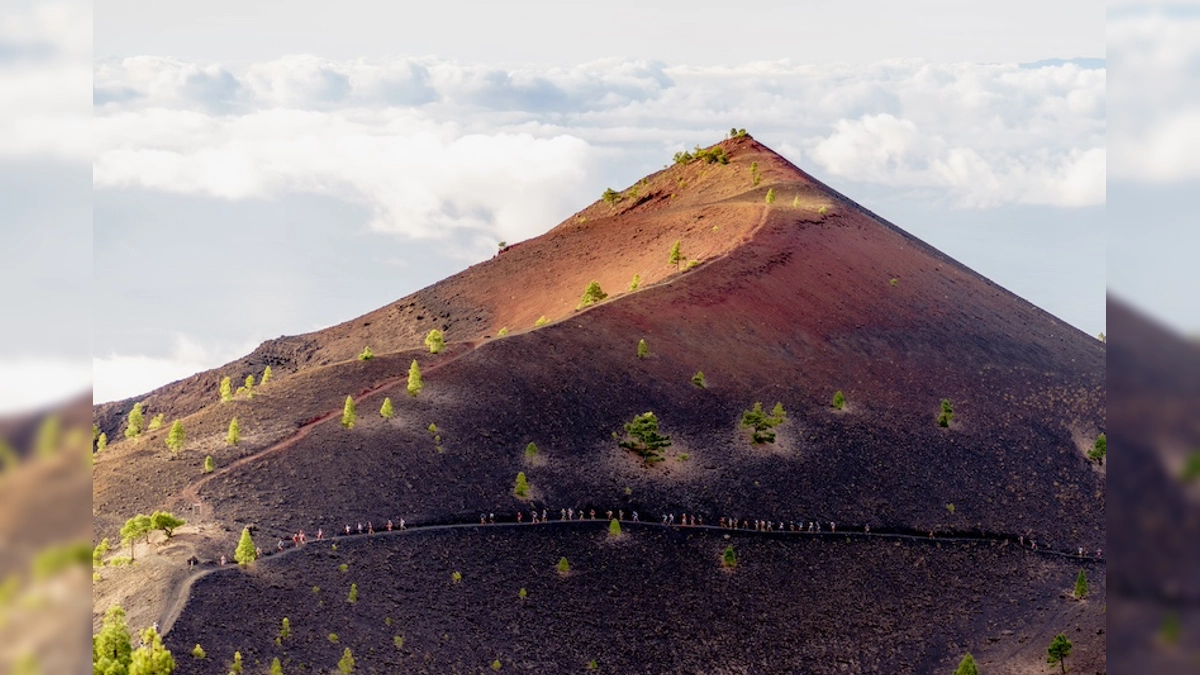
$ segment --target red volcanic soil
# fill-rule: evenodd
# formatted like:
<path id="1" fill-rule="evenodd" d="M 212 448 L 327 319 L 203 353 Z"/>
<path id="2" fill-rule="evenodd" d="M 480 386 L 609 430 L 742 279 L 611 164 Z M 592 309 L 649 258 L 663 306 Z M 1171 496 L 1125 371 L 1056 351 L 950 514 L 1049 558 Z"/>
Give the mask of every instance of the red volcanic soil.
<path id="1" fill-rule="evenodd" d="M 997 286 L 824 186 L 750 138 L 723 142 L 730 163 L 674 166 L 631 186 L 614 206 L 599 201 L 547 233 L 376 312 L 318 333 L 272 341 L 235 364 L 170 385 L 145 397 L 149 411 L 183 415 L 190 442 L 175 458 L 163 444 L 165 429 L 113 445 L 95 464 L 96 536 L 113 536 L 128 515 L 169 505 L 211 533 L 195 543 L 201 559 L 231 555 L 241 526 L 253 525 L 261 545 L 294 532 L 406 517 L 413 524 L 476 523 L 480 513 L 549 508 L 620 508 L 654 514 L 834 521 L 879 531 L 955 533 L 1013 540 L 1023 536 L 1058 550 L 1105 547 L 1105 472 L 1084 456 L 1105 425 L 1104 345 Z M 376 615 L 362 623 L 343 612 L 341 595 L 325 599 L 332 623 L 362 642 L 364 665 L 473 673 L 496 658 L 533 673 L 573 669 L 600 656 L 628 672 L 759 672 L 926 672 L 949 667 L 965 651 L 996 654 L 990 672 L 1023 672 L 1011 664 L 1042 664 L 1048 637 L 1071 626 L 1096 669 L 1103 669 L 1103 612 L 1070 611 L 1057 594 L 1078 569 L 994 544 L 935 547 L 865 541 L 845 545 L 746 540 L 757 562 L 729 577 L 712 567 L 714 540 L 647 533 L 637 554 L 551 528 L 499 534 L 420 535 L 420 555 L 404 540 L 365 556 L 360 588 L 389 599 L 386 612 L 419 636 L 409 652 L 394 653 Z M 317 622 L 310 586 L 334 584 L 315 550 L 266 562 L 247 575 L 225 571 L 202 578 L 171 636 L 174 645 L 197 640 L 266 656 L 263 632 L 287 610 Z M 650 467 L 616 445 L 625 422 L 652 410 L 673 442 L 664 462 Z M 755 446 L 738 423 L 755 401 L 787 410 L 775 443 Z M 217 403 L 219 375 L 243 376 L 269 363 L 278 376 L 252 399 Z M 317 639 L 338 627 L 322 625 L 290 659 L 327 670 L 342 650 Z M 596 560 L 571 593 L 545 572 L 560 555 Z M 97 407 L 99 424 L 117 439 L 126 402 Z M 530 583 L 545 599 L 531 618 L 515 602 L 516 589 Z M 577 310 L 583 288 L 595 279 L 611 297 L 593 307 Z M 427 386 L 416 399 L 405 393 L 408 365 L 419 361 Z M 419 345 L 434 326 L 447 332 L 447 351 L 433 356 Z M 355 396 L 360 420 L 352 430 L 338 424 L 344 397 Z M 221 441 L 231 416 L 240 418 L 245 442 L 229 449 Z M 463 567 L 464 584 L 447 588 L 449 569 L 425 566 L 424 557 Z M 941 399 L 951 399 L 956 417 L 948 430 L 935 424 Z M 686 272 L 666 263 L 674 241 L 694 264 Z M 517 472 L 526 473 L 533 492 L 524 500 L 511 494 Z M 376 412 L 388 396 L 397 418 L 383 421 Z M 368 343 L 379 356 L 365 363 L 352 358 Z M 219 471 L 204 477 L 199 468 L 211 453 Z M 844 411 L 829 405 L 837 390 L 847 398 Z M 1103 586 L 1103 562 L 1090 567 Z M 702 370 L 706 388 L 690 382 Z M 641 338 L 650 354 L 637 358 Z"/>

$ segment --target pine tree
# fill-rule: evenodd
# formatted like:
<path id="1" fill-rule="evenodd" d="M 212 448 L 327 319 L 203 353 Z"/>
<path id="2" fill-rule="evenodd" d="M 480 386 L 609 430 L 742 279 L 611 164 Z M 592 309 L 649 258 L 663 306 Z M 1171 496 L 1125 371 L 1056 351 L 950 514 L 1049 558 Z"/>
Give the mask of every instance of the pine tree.
<path id="1" fill-rule="evenodd" d="M 240 565 L 244 566 L 254 562 L 257 556 L 256 548 L 248 527 L 245 527 L 241 534 L 239 542 L 235 551 L 234 559 Z"/>
<path id="2" fill-rule="evenodd" d="M 270 675 L 284 675 L 281 663 L 279 658 L 275 657 L 272 662 L 270 669 Z"/>
<path id="3" fill-rule="evenodd" d="M 244 386 L 247 391 L 252 390 L 255 385 L 255 378 L 253 374 L 250 374 L 245 377 Z"/>
<path id="4" fill-rule="evenodd" d="M 672 246 L 669 252 L 668 264 L 678 267 L 682 260 L 681 245 L 681 240 L 677 240 Z"/>
<path id="5" fill-rule="evenodd" d="M 365 346 L 362 352 L 358 355 L 358 359 L 362 361 L 368 361 L 374 358 L 374 354 L 369 346 Z"/>
<path id="6" fill-rule="evenodd" d="M 172 654 L 164 647 L 160 636 L 154 628 L 148 628 L 141 634 L 142 645 L 133 651 L 127 675 L 169 675 L 174 671 L 176 664 Z"/>
<path id="7" fill-rule="evenodd" d="M 136 438 L 142 433 L 144 426 L 144 422 L 143 407 L 141 403 L 135 403 L 128 416 L 125 434 L 126 438 Z"/>
<path id="8" fill-rule="evenodd" d="M 120 606 L 114 605 L 107 609 L 100 632 L 93 637 L 93 675 L 127 675 L 132 656 L 132 650 L 125 612 Z"/>
<path id="9" fill-rule="evenodd" d="M 99 434 L 97 441 L 97 453 L 104 451 L 106 448 L 108 443 L 108 439 L 107 434 L 103 432 Z"/>
<path id="10" fill-rule="evenodd" d="M 566 557 L 561 557 L 556 566 L 557 571 L 562 575 L 566 575 L 570 570 L 570 566 L 568 561 Z"/>
<path id="11" fill-rule="evenodd" d="M 607 295 L 601 288 L 600 284 L 596 281 L 591 281 L 585 289 L 580 302 L 579 307 L 585 307 L 605 299 Z"/>
<path id="12" fill-rule="evenodd" d="M 424 386 L 418 362 L 414 358 L 409 370 L 407 389 L 409 395 L 415 398 L 420 393 Z"/>
<path id="13" fill-rule="evenodd" d="M 262 386 L 266 384 L 271 380 L 273 375 L 271 366 L 266 366 L 262 375 L 261 382 Z"/>
<path id="14" fill-rule="evenodd" d="M 621 526 L 618 520 L 614 518 L 610 522 L 609 529 L 609 533 L 610 537 L 618 537 L 622 534 Z"/>
<path id="15" fill-rule="evenodd" d="M 832 407 L 837 410 L 842 410 L 845 405 L 845 399 L 842 391 L 838 390 L 834 395 L 832 402 Z"/>
<path id="16" fill-rule="evenodd" d="M 206 653 L 199 643 L 197 643 L 191 652 L 192 656 L 197 659 L 202 659 L 206 658 Z"/>
<path id="17" fill-rule="evenodd" d="M 147 428 L 150 430 L 154 430 L 162 427 L 164 423 L 165 417 L 165 413 L 160 413 L 153 417 L 150 422 Z"/>
<path id="18" fill-rule="evenodd" d="M 953 674 L 954 675 L 978 675 L 978 670 L 972 655 L 968 652 L 962 659 Z"/>
<path id="19" fill-rule="evenodd" d="M 640 275 L 635 273 L 629 285 L 628 290 L 632 292 L 633 291 L 637 290 L 640 285 L 641 279 Z"/>
<path id="20" fill-rule="evenodd" d="M 177 419 L 173 422 L 165 442 L 167 446 L 173 453 L 177 453 L 183 446 L 185 442 L 185 433 L 183 425 L 181 421 Z"/>
<path id="21" fill-rule="evenodd" d="M 539 452 L 538 448 L 535 443 L 531 442 L 526 446 L 525 452 L 525 456 L 529 459 L 536 458 Z"/>
<path id="22" fill-rule="evenodd" d="M 280 632 L 278 637 L 282 640 L 285 640 L 289 638 L 291 632 L 289 619 L 285 617 L 282 619 Z"/>
<path id="23" fill-rule="evenodd" d="M 724 550 L 722 557 L 722 565 L 727 568 L 732 568 L 737 566 L 737 555 L 732 545 L 728 545 Z"/>
<path id="24" fill-rule="evenodd" d="M 513 492 L 517 497 L 522 498 L 528 496 L 529 491 L 529 487 L 526 476 L 524 472 L 519 472 L 516 478 Z"/>
<path id="25" fill-rule="evenodd" d="M 177 517 L 172 513 L 164 511 L 155 511 L 150 518 L 150 527 L 154 530 L 162 530 L 168 540 L 172 538 L 175 529 L 186 524 L 185 520 Z"/>
<path id="26" fill-rule="evenodd" d="M 1065 661 L 1072 651 L 1073 645 L 1064 634 L 1060 633 L 1054 637 L 1047 649 L 1047 663 L 1050 665 L 1060 664 L 1061 672 L 1065 675 Z"/>
<path id="27" fill-rule="evenodd" d="M 775 421 L 776 425 L 780 424 L 786 420 L 786 414 L 782 405 L 781 402 L 777 402 L 772 410 L 771 416 Z"/>
<path id="28" fill-rule="evenodd" d="M 774 443 L 776 436 L 773 429 L 784 421 L 784 413 L 781 404 L 777 403 L 770 416 L 765 413 L 761 402 L 756 402 L 752 409 L 743 413 L 741 425 L 752 429 L 752 440 L 755 444 Z"/>
<path id="29" fill-rule="evenodd" d="M 706 388 L 706 384 L 705 377 L 702 371 L 698 371 L 691 379 L 691 382 L 695 385 L 702 388 Z"/>
<path id="30" fill-rule="evenodd" d="M 224 376 L 220 382 L 219 393 L 221 402 L 227 402 L 232 401 L 233 397 L 231 378 L 228 376 Z"/>
<path id="31" fill-rule="evenodd" d="M 127 544 L 130 548 L 130 560 L 134 561 L 134 544 L 137 538 L 145 536 L 147 538 L 152 529 L 150 516 L 142 514 L 138 514 L 127 520 L 120 531 L 123 546 Z"/>
<path id="32" fill-rule="evenodd" d="M 358 597 L 358 589 L 356 583 L 352 583 L 349 590 L 348 599 L 349 604 L 356 604 Z"/>
<path id="33" fill-rule="evenodd" d="M 949 399 L 942 399 L 940 406 L 941 408 L 937 421 L 938 427 L 948 428 L 953 420 L 954 414 L 952 404 Z"/>
<path id="34" fill-rule="evenodd" d="M 207 474 L 213 472 L 215 467 L 214 462 L 213 456 L 207 455 L 204 462 L 203 473 Z"/>
<path id="35" fill-rule="evenodd" d="M 1088 457 L 1099 464 L 1103 465 L 1104 460 L 1106 456 L 1106 434 L 1101 433 L 1094 442 L 1094 446 L 1088 453 Z"/>
<path id="36" fill-rule="evenodd" d="M 1086 597 L 1089 590 L 1086 575 L 1083 569 L 1080 570 L 1076 579 L 1074 589 L 1074 597 L 1077 599 L 1082 599 Z"/>
<path id="37" fill-rule="evenodd" d="M 235 652 L 230 669 L 230 675 L 240 675 L 243 671 L 243 658 L 239 650 Z"/>
<path id="38" fill-rule="evenodd" d="M 497 333 L 497 337 L 503 337 L 507 336 L 509 331 L 508 330 L 507 326 L 505 326 L 500 329 Z"/>
<path id="39" fill-rule="evenodd" d="M 425 338 L 424 343 L 432 354 L 438 354 L 444 347 L 444 337 L 442 332 L 437 329 L 432 329 Z"/>
<path id="40" fill-rule="evenodd" d="M 768 193 L 767 192 L 765 200 L 767 204 L 774 204 L 776 197 L 773 188 L 769 188 Z"/>
<path id="41" fill-rule="evenodd" d="M 380 410 L 381 417 L 385 419 L 392 419 L 394 416 L 394 408 L 390 396 L 384 400 Z"/>
<path id="42" fill-rule="evenodd" d="M 518 597 L 522 600 L 526 599 L 528 595 L 527 591 L 525 588 L 521 588 L 518 593 Z"/>
<path id="43" fill-rule="evenodd" d="M 548 317 L 547 318 L 544 314 L 535 321 L 535 327 L 540 327 L 546 325 L 549 321 Z"/>
<path id="44" fill-rule="evenodd" d="M 104 558 L 108 553 L 110 549 L 110 546 L 108 538 L 104 538 L 93 550 L 93 567 L 102 567 L 104 564 Z"/>
<path id="45" fill-rule="evenodd" d="M 240 425 L 237 417 L 236 416 L 231 419 L 229 424 L 226 439 L 227 445 L 236 446 L 240 441 Z"/>
<path id="46" fill-rule="evenodd" d="M 631 439 L 618 442 L 620 447 L 636 452 L 647 463 L 661 462 L 663 458 L 661 450 L 672 444 L 670 436 L 660 435 L 658 421 L 653 412 L 647 412 L 635 417 L 631 422 L 624 425 L 624 430 Z"/>
<path id="47" fill-rule="evenodd" d="M 349 675 L 353 672 L 355 665 L 355 661 L 349 648 L 345 648 L 342 657 L 338 663 L 338 670 L 345 675 Z"/>
<path id="48" fill-rule="evenodd" d="M 497 659 L 492 662 L 491 667 L 493 671 L 498 671 L 502 669 L 502 665 L 501 660 Z"/>
<path id="49" fill-rule="evenodd" d="M 638 344 L 637 349 L 637 357 L 640 359 L 645 359 L 648 355 L 648 346 L 645 339 L 641 339 Z"/>
<path id="50" fill-rule="evenodd" d="M 346 429 L 352 429 L 355 425 L 357 419 L 355 403 L 351 396 L 347 396 L 344 404 L 343 415 L 341 423 Z"/>

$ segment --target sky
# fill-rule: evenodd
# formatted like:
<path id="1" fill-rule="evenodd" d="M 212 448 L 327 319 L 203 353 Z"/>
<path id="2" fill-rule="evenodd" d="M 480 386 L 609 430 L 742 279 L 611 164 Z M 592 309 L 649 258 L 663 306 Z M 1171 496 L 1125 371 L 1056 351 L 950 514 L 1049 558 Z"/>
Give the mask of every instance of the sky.
<path id="1" fill-rule="evenodd" d="M 846 195 L 1089 334 L 1104 331 L 1105 284 L 1182 332 L 1200 331 L 1194 305 L 1196 282 L 1166 284 L 1160 251 L 1178 265 L 1198 246 L 1195 228 L 1179 226 L 1179 208 L 1200 163 L 1183 142 L 1200 128 L 1193 89 L 1161 86 L 1171 107 L 1145 93 L 1172 75 L 1189 75 L 1200 60 L 1199 17 L 1119 4 L 1108 13 L 1095 2 L 762 2 L 734 10 L 688 3 L 608 2 L 603 10 L 562 2 L 493 3 L 163 3 L 101 0 L 85 18 L 95 24 L 86 58 L 61 37 L 86 11 L 68 9 L 23 48 L 75 65 L 85 58 L 92 84 L 90 136 L 33 134 L 28 148 L 0 146 L 0 170 L 22 178 L 4 199 L 19 203 L 39 193 L 37 168 L 91 171 L 93 190 L 56 206 L 91 211 L 93 258 L 76 266 L 92 276 L 93 328 L 88 340 L 97 402 L 133 395 L 237 357 L 267 338 L 313 330 L 362 314 L 488 257 L 499 240 L 516 241 L 542 233 L 610 187 L 619 189 L 665 164 L 676 150 L 717 141 L 732 126 L 740 127 Z M 1122 163 L 1108 174 L 1108 74 L 1127 75 L 1113 93 L 1128 111 L 1114 114 L 1114 149 Z M 37 10 L 17 6 L 0 25 L 0 36 L 24 35 Z M 0 368 L 40 358 L 48 348 L 29 344 L 0 352 Z M 9 84 L 28 84 L 52 104 L 67 95 L 7 68 Z M 1114 244 L 1137 266 L 1105 265 Z M 49 338 L 57 320 L 41 316 Z"/>

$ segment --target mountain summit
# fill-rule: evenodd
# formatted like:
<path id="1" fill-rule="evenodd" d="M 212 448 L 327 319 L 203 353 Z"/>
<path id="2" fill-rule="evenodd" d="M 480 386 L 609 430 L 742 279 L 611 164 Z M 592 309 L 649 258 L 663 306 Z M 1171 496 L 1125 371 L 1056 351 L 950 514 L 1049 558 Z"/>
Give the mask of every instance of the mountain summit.
<path id="1" fill-rule="evenodd" d="M 259 561 L 254 575 L 219 569 L 198 581 L 179 569 L 161 572 L 162 596 L 144 600 L 98 585 L 97 612 L 112 600 L 168 626 L 173 650 L 203 641 L 265 660 L 276 654 L 271 625 L 281 616 L 308 617 L 314 627 L 284 651 L 297 662 L 328 669 L 338 660 L 325 634 L 354 631 L 359 661 L 376 669 L 477 670 L 497 659 L 533 673 L 577 670 L 592 659 L 617 672 L 840 672 L 924 672 L 958 662 L 957 643 L 996 672 L 1015 672 L 1046 657 L 1009 635 L 1050 636 L 1081 625 L 1077 659 L 1103 664 L 1103 561 L 1093 554 L 1105 542 L 1104 467 L 1087 455 L 1105 428 L 1104 345 L 998 286 L 842 196 L 748 136 L 733 136 L 589 205 L 541 236 L 507 247 L 488 260 L 374 312 L 315 333 L 269 341 L 243 359 L 141 396 L 147 414 L 180 419 L 188 440 L 176 453 L 165 446 L 166 427 L 115 444 L 96 458 L 96 537 L 113 537 L 131 514 L 170 507 L 190 521 L 169 548 L 205 561 L 231 554 L 244 525 L 268 548 L 300 531 L 332 533 L 406 519 L 413 533 L 307 548 Z M 325 612 L 310 587 L 341 588 L 340 561 L 361 569 L 358 587 L 371 586 L 371 605 Z M 110 439 L 121 438 L 133 400 L 97 406 L 97 423 Z M 1061 600 L 1081 564 L 1094 576 L 1094 604 Z M 270 365 L 272 380 L 221 402 L 220 381 L 260 375 Z M 705 525 L 746 524 L 728 532 L 646 524 L 686 514 Z M 548 516 L 545 529 L 487 528 L 518 513 Z M 655 450 L 635 435 L 649 413 L 670 444 Z M 567 510 L 596 513 L 598 531 L 564 522 Z M 560 622 L 569 645 L 536 637 L 547 622 Z M 612 539 L 604 534 L 609 517 L 641 515 Z M 391 647 L 393 619 L 406 624 L 405 647 Z M 742 549 L 734 568 L 720 563 L 726 546 Z M 232 417 L 240 422 L 240 443 L 224 443 Z M 433 354 L 425 338 L 440 330 L 446 346 Z M 409 396 L 414 362 L 425 386 Z M 569 573 L 554 570 L 558 558 L 571 558 Z M 1034 605 L 1063 604 L 1049 617 Z M 395 417 L 377 414 L 386 397 Z M 345 423 L 351 397 L 358 417 Z"/>

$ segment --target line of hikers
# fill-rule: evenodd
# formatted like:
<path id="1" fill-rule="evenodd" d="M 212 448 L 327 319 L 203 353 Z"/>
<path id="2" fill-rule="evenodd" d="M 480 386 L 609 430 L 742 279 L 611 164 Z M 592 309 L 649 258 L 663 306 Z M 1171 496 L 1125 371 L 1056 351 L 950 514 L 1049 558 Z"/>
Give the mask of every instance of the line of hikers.
<path id="1" fill-rule="evenodd" d="M 718 518 L 717 528 L 776 533 L 837 533 L 837 524 L 833 521 L 780 521 L 723 517 Z M 674 512 L 661 515 L 661 526 L 704 527 L 704 518 L 695 514 L 681 514 L 677 520 Z M 544 508 L 539 512 L 536 508 L 531 510 L 526 522 L 524 512 L 518 511 L 511 521 L 517 524 L 539 524 L 551 522 L 552 516 L 550 509 Z M 574 521 L 597 520 L 597 509 L 561 508 L 558 521 Z M 624 509 L 603 511 L 603 520 L 638 523 L 642 522 L 637 511 L 630 511 L 628 521 Z M 347 523 L 344 527 L 344 536 L 376 534 L 376 530 L 372 520 L 364 524 L 359 521 L 356 528 Z M 401 516 L 395 523 L 389 518 L 380 531 L 402 531 L 407 529 L 406 521 Z M 291 535 L 292 547 L 299 547 L 308 542 L 308 536 L 303 529 Z M 1039 547 L 1035 539 L 1021 535 L 1017 538 L 1019 545 L 1037 551 Z M 495 512 L 479 514 L 479 525 L 497 523 Z M 1085 547 L 1079 546 L 1076 551 L 1067 550 L 1064 554 L 1082 558 L 1091 557 Z M 323 541 L 327 534 L 319 527 L 314 538 Z M 287 548 L 285 540 L 280 539 L 276 549 L 281 552 Z M 870 525 L 864 525 L 861 531 L 865 534 L 871 534 Z M 1102 549 L 1096 548 L 1094 557 L 1099 560 L 1102 556 Z M 935 538 L 935 531 L 929 530 L 928 538 Z M 262 552 L 259 548 L 257 552 L 261 558 Z"/>

